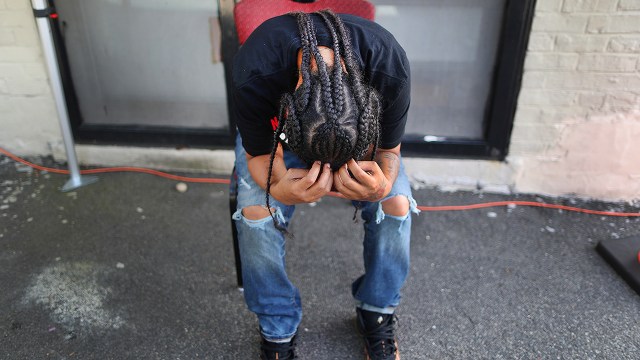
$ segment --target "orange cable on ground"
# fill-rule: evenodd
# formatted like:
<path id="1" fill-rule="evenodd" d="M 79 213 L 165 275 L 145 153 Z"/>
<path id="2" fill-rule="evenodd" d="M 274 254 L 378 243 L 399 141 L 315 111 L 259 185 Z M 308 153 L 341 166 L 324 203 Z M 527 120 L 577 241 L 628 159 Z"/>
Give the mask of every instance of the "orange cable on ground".
<path id="1" fill-rule="evenodd" d="M 445 206 L 417 206 L 422 211 L 459 211 L 501 206 L 525 206 L 558 209 L 595 215 L 625 217 L 640 217 L 640 213 L 631 213 L 593 210 L 561 205 L 534 202 L 530 201 L 499 201 L 493 202 L 465 205 Z M 111 167 L 86 170 L 82 170 L 80 174 L 90 174 L 116 172 L 134 172 L 145 173 L 178 181 L 198 183 L 230 184 L 230 179 L 208 178 L 199 178 L 180 176 L 146 168 L 134 167 Z M 46 171 L 59 174 L 69 174 L 68 170 L 45 167 L 24 160 L 0 147 L 0 152 L 13 160 L 42 171 Z M 340 193 L 331 192 L 330 196 L 342 197 Z"/>
<path id="2" fill-rule="evenodd" d="M 230 180 L 229 179 L 207 178 L 199 178 L 179 176 L 151 169 L 136 167 L 110 167 L 108 168 L 102 168 L 86 170 L 81 170 L 80 173 L 83 174 L 110 173 L 108 172 L 137 172 L 150 174 L 178 181 L 197 183 L 206 183 L 229 184 Z M 16 156 L 0 147 L 0 153 L 1 153 L 16 161 L 41 171 L 46 171 L 59 174 L 69 174 L 68 170 L 44 167 L 27 161 Z"/>
<path id="3" fill-rule="evenodd" d="M 418 206 L 418 209 L 425 211 L 457 211 L 475 209 L 502 206 L 507 206 L 511 205 L 536 207 L 557 209 L 596 215 L 626 217 L 640 217 L 640 213 L 629 213 L 593 210 L 561 205 L 534 202 L 530 201 L 500 201 L 496 202 L 492 202 L 468 205 L 450 206 Z"/>

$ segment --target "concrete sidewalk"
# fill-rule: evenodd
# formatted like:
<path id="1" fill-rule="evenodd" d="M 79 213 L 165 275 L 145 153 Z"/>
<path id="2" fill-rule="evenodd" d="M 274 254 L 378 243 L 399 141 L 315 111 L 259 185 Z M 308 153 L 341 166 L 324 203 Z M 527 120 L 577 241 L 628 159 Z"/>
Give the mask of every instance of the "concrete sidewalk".
<path id="1" fill-rule="evenodd" d="M 99 182 L 67 194 L 57 190 L 69 177 L 35 171 L 0 156 L 0 359 L 257 359 L 259 338 L 256 319 L 246 308 L 240 291 L 236 288 L 228 206 L 228 191 L 225 185 L 190 184 L 187 193 L 175 192 L 173 181 L 144 174 L 116 173 L 101 175 Z M 640 233 L 640 219 L 597 216 L 530 207 L 507 207 L 455 212 L 424 212 L 414 218 L 411 272 L 398 313 L 402 359 L 637 359 L 640 352 L 640 297 L 625 284 L 593 249 L 603 239 L 622 238 Z M 363 359 L 362 345 L 353 327 L 354 309 L 349 292 L 350 282 L 362 272 L 361 224 L 352 223 L 353 208 L 345 200 L 326 198 L 315 206 L 299 205 L 291 228 L 296 238 L 288 242 L 288 265 L 291 278 L 301 289 L 305 314 L 298 338 L 301 359 Z M 533 196 L 502 195 L 462 192 L 445 193 L 425 188 L 414 192 L 419 205 L 451 205 L 503 200 L 537 200 Z M 639 212 L 638 208 L 616 204 L 564 200 L 567 204 L 595 209 Z M 539 199 L 553 203 L 559 199 Z"/>

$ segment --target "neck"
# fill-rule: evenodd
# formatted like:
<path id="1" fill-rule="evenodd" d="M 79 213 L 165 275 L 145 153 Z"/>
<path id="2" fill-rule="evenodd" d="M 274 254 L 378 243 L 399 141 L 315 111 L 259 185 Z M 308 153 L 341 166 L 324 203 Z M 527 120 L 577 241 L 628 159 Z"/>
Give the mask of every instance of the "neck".
<path id="1" fill-rule="evenodd" d="M 334 64 L 334 52 L 331 48 L 323 46 L 318 46 L 318 50 L 320 53 L 325 63 L 328 67 L 332 67 Z M 311 72 L 318 71 L 317 63 L 314 56 L 311 56 L 310 67 Z M 299 70 L 302 63 L 302 49 L 299 49 L 297 55 L 297 66 Z M 300 71 L 298 71 L 298 81 L 296 85 L 296 90 L 302 83 L 302 75 Z M 343 59 L 340 59 L 341 64 L 345 73 L 346 73 L 346 66 Z"/>

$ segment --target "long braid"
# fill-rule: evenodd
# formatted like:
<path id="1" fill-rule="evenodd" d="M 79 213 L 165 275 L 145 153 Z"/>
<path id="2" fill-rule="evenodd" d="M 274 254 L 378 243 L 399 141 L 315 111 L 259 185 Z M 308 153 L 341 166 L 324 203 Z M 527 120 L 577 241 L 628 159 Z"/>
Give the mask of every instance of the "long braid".
<path id="1" fill-rule="evenodd" d="M 318 13 L 323 19 L 329 31 L 330 31 L 333 42 L 334 60 L 334 70 L 332 92 L 334 96 L 333 100 L 335 101 L 336 106 L 336 110 L 339 114 L 343 111 L 344 95 L 342 92 L 343 72 L 341 61 L 342 61 L 341 52 L 341 43 L 338 35 L 331 21 L 327 16 L 326 12 L 322 11 Z"/>
<path id="2" fill-rule="evenodd" d="M 324 102 L 327 107 L 329 116 L 333 120 L 335 120 L 336 114 L 331 90 L 332 86 L 326 63 L 318 48 L 317 38 L 316 36 L 315 27 L 309 15 L 304 13 L 309 29 L 309 33 L 308 35 L 310 38 L 311 50 L 316 61 L 319 77 L 321 84 L 322 97 Z"/>
<path id="3" fill-rule="evenodd" d="M 380 117 L 381 113 L 380 98 L 377 92 L 365 83 L 360 66 L 354 55 L 349 33 L 340 18 L 328 9 L 315 13 L 320 16 L 330 35 L 333 49 L 333 67 L 328 67 L 319 49 L 314 22 L 309 14 L 299 12 L 289 13 L 296 19 L 301 43 L 301 62 L 298 75 L 303 79 L 301 84 L 294 92 L 282 94 L 278 117 L 279 123 L 274 133 L 272 150 L 270 155 L 266 193 L 266 205 L 276 228 L 285 234 L 290 235 L 285 228 L 286 224 L 279 224 L 270 205 L 270 195 L 273 167 L 279 143 L 283 142 L 308 165 L 318 160 L 331 164 L 333 171 L 352 158 L 358 160 L 363 159 L 368 151 L 372 150 L 371 160 L 375 158 L 380 136 Z M 317 63 L 317 72 L 311 72 L 312 58 Z M 342 60 L 347 70 L 343 69 Z"/>
<path id="4" fill-rule="evenodd" d="M 353 92 L 361 112 L 358 124 L 358 141 L 354 149 L 355 156 L 362 157 L 373 140 L 374 151 L 371 158 L 374 159 L 379 140 L 379 121 L 380 113 L 379 96 L 371 89 L 367 89 L 362 82 L 362 75 L 360 69 L 355 60 L 348 31 L 339 17 L 331 11 L 324 10 L 319 12 L 326 22 L 330 22 L 333 26 L 327 26 L 336 29 L 341 40 L 340 47 L 344 54 L 345 65 L 349 74 L 349 78 L 353 86 Z"/>
<path id="5" fill-rule="evenodd" d="M 273 140 L 273 145 L 272 150 L 270 156 L 266 189 L 266 205 L 269 213 L 273 221 L 275 227 L 285 235 L 292 235 L 287 231 L 286 227 L 279 223 L 271 209 L 270 202 L 270 194 L 272 174 L 273 170 L 273 166 L 279 142 L 279 137 L 283 130 L 285 126 L 285 122 L 282 115 L 284 110 L 282 106 L 281 106 L 279 118 L 280 118 L 277 129 L 274 133 Z M 288 102 L 287 100 L 286 105 L 287 108 L 291 108 L 289 100 Z"/>
<path id="6" fill-rule="evenodd" d="M 329 20 L 337 31 L 340 42 L 340 49 L 343 54 L 343 57 L 347 71 L 350 74 L 349 79 L 355 91 L 356 100 L 359 102 L 359 106 L 361 109 L 364 105 L 364 101 L 366 92 L 363 87 L 362 80 L 363 79 L 360 68 L 356 62 L 353 53 L 349 31 L 344 26 L 343 22 L 336 14 L 329 10 L 323 10 L 319 12 L 325 15 L 327 20 Z"/>
<path id="7" fill-rule="evenodd" d="M 294 14 L 297 19 L 302 43 L 303 59 L 301 66 L 301 71 L 304 71 L 303 76 L 309 74 L 309 67 L 305 60 L 307 51 L 311 52 L 316 62 L 318 70 L 318 74 L 317 78 L 320 83 L 320 90 L 322 100 L 326 108 L 326 113 L 329 118 L 329 125 L 318 128 L 318 135 L 325 139 L 333 134 L 336 136 L 345 138 L 342 142 L 346 141 L 346 137 L 340 129 L 340 125 L 337 120 L 342 112 L 344 97 L 342 90 L 342 68 L 335 65 L 340 63 L 340 56 L 339 43 L 334 29 L 332 31 L 334 39 L 334 46 L 337 50 L 334 55 L 334 72 L 330 77 L 327 66 L 318 48 L 315 28 L 309 14 L 298 12 Z M 336 146 L 314 146 L 316 152 L 322 154 L 322 157 L 330 157 L 330 154 L 335 154 Z M 302 88 L 304 100 L 309 101 L 306 91 L 308 87 Z M 308 161 L 314 161 L 311 159 L 304 159 Z M 303 78 L 303 85 L 305 82 L 305 78 Z M 312 83 L 311 86 L 317 86 Z"/>
<path id="8" fill-rule="evenodd" d="M 330 115 L 330 119 L 333 120 L 332 125 L 332 130 L 335 135 L 333 154 L 343 154 L 336 159 L 336 162 L 341 163 L 348 161 L 352 156 L 352 147 L 349 140 L 349 136 L 338 122 L 338 119 L 343 112 L 346 95 L 343 88 L 343 82 L 345 75 L 342 66 L 342 39 L 336 31 L 335 27 L 332 21 L 328 16 L 328 11 L 317 12 L 322 18 L 331 36 L 333 43 L 334 60 L 333 69 L 333 74 L 331 86 L 331 98 L 335 105 L 335 108 L 329 109 Z M 331 109 L 335 111 L 335 113 L 331 113 Z M 358 77 L 358 72 L 354 74 Z"/>
<path id="9" fill-rule="evenodd" d="M 299 70 L 302 78 L 302 83 L 299 92 L 300 96 L 296 97 L 296 107 L 298 111 L 304 111 L 308 104 L 311 85 L 310 80 L 311 77 L 310 72 L 310 60 L 311 56 L 310 49 L 311 47 L 305 20 L 302 13 L 293 13 L 292 15 L 296 16 L 300 34 L 301 42 L 302 58 Z"/>
<path id="10" fill-rule="evenodd" d="M 318 48 L 316 33 L 315 28 L 309 14 L 302 12 L 295 12 L 294 15 L 297 19 L 300 32 L 303 52 L 303 61 L 304 59 L 304 52 L 309 51 L 316 62 L 320 76 L 320 80 L 322 84 L 323 94 L 323 99 L 328 107 L 333 107 L 333 102 L 331 98 L 329 90 L 331 86 L 326 64 Z M 303 62 L 301 66 L 307 74 L 310 70 L 310 63 Z"/>
<path id="11" fill-rule="evenodd" d="M 336 104 L 336 111 L 341 112 L 344 101 L 344 97 L 342 91 L 343 71 L 341 61 L 341 43 L 337 33 L 333 25 L 324 12 L 317 13 L 322 17 L 331 35 L 333 41 L 334 63 L 334 69 L 332 89 L 333 99 Z"/>
<path id="12" fill-rule="evenodd" d="M 371 160 L 374 160 L 379 145 L 380 131 L 380 125 L 378 120 L 381 112 L 380 103 L 377 93 L 371 92 L 367 104 L 360 118 L 362 123 L 366 124 L 366 134 L 367 142 L 362 144 L 362 150 L 355 149 L 364 152 L 359 156 L 364 156 L 367 150 L 369 143 L 373 145 L 371 156 Z"/>

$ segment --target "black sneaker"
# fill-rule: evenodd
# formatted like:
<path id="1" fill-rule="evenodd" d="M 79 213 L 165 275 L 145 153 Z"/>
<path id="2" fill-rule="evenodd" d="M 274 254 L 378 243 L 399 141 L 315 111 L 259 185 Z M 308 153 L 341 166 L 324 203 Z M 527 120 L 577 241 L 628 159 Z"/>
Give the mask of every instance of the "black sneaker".
<path id="1" fill-rule="evenodd" d="M 359 331 L 363 335 L 365 342 L 365 360 L 399 360 L 400 358 L 397 342 L 394 332 L 396 321 L 394 314 L 384 314 L 363 310 L 357 307 L 357 323 Z"/>
<path id="2" fill-rule="evenodd" d="M 295 335 L 290 342 L 284 343 L 276 343 L 267 341 L 263 338 L 261 343 L 261 347 L 260 360 L 288 360 L 297 359 L 297 356 L 295 355 L 296 337 Z"/>

